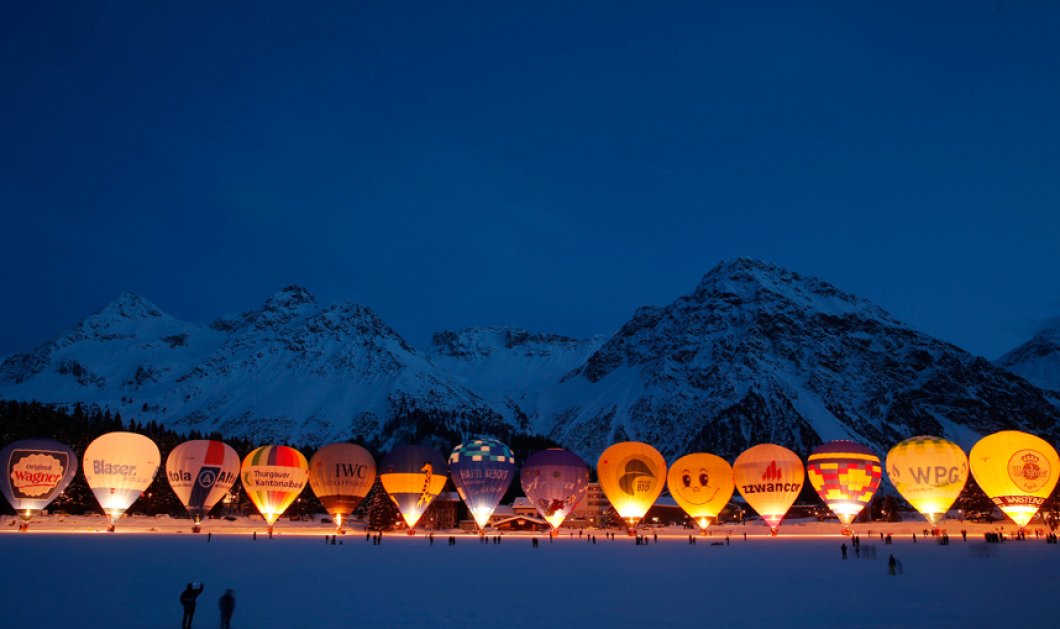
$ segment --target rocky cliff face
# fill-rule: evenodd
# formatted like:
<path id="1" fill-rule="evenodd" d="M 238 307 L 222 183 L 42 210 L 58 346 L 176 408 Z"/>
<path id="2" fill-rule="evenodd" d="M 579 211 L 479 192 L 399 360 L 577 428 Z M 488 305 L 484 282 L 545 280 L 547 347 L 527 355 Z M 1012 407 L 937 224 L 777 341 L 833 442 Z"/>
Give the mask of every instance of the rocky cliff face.
<path id="1" fill-rule="evenodd" d="M 722 264 L 706 274 L 695 291 L 666 306 L 644 308 L 563 381 L 548 404 L 553 423 L 539 426 L 554 438 L 589 456 L 616 440 L 631 438 L 653 443 L 669 457 L 700 448 L 730 457 L 758 442 L 777 442 L 805 454 L 822 439 L 855 438 L 883 452 L 896 442 L 914 434 L 943 434 L 969 447 L 978 435 L 1008 426 L 1055 436 L 1060 412 L 1047 394 L 983 359 L 909 328 L 881 309 L 823 281 L 760 262 L 744 259 Z"/>

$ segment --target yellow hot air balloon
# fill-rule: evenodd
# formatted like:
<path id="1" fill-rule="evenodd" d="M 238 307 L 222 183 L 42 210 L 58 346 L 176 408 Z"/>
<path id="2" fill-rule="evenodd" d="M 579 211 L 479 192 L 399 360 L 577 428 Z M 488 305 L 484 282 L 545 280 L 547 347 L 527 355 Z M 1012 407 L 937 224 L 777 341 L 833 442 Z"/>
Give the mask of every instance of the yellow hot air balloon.
<path id="1" fill-rule="evenodd" d="M 798 455 L 786 448 L 773 444 L 760 444 L 749 449 L 738 456 L 733 466 L 734 481 L 740 493 L 747 502 L 769 525 L 773 535 L 777 534 L 780 523 L 800 493 L 805 477 L 804 465 Z"/>
<path id="2" fill-rule="evenodd" d="M 598 461 L 598 476 L 601 487 L 611 504 L 628 525 L 631 536 L 637 524 L 652 506 L 664 487 L 666 475 L 666 461 L 657 450 L 648 444 L 637 442 L 620 442 L 609 447 L 601 455 Z"/>
<path id="3" fill-rule="evenodd" d="M 1008 430 L 995 433 L 983 438 L 974 445 L 969 456 L 971 470 L 978 484 L 992 501 L 1021 528 L 1027 525 L 1056 486 L 1060 464 L 1057 452 L 1051 445 L 1039 437 L 1024 432 Z"/>
<path id="4" fill-rule="evenodd" d="M 336 443 L 323 446 L 313 455 L 310 461 L 309 481 L 312 489 L 324 507 L 333 518 L 338 532 L 343 533 L 343 522 L 358 506 L 367 495 L 376 480 L 376 466 L 371 453 L 361 446 L 347 443 Z"/>
<path id="5" fill-rule="evenodd" d="M 725 459 L 709 453 L 693 453 L 681 457 L 670 466 L 667 485 L 672 497 L 703 531 L 712 523 L 731 498 L 734 492 L 733 469 Z"/>
<path id="6" fill-rule="evenodd" d="M 937 526 L 964 488 L 968 475 L 968 461 L 962 449 L 950 441 L 935 436 L 918 436 L 900 442 L 889 451 L 886 458 L 886 469 L 891 483 L 899 493 L 933 525 Z"/>
<path id="7" fill-rule="evenodd" d="M 247 455 L 242 464 L 241 477 L 244 488 L 248 496 L 265 519 L 270 533 L 275 522 L 295 500 L 304 488 L 308 479 L 308 465 L 304 456 L 296 449 L 281 445 L 259 447 Z"/>

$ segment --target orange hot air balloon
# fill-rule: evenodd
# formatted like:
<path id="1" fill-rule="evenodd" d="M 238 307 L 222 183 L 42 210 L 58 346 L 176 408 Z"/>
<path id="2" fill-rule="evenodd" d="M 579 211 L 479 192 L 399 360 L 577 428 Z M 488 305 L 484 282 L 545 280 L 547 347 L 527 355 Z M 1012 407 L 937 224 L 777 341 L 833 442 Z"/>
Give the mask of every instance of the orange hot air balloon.
<path id="1" fill-rule="evenodd" d="M 777 534 L 780 523 L 800 493 L 805 477 L 805 472 L 801 459 L 791 450 L 775 444 L 760 444 L 749 449 L 738 456 L 733 466 L 734 479 L 738 490 L 749 505 L 767 522 L 773 535 Z"/>
<path id="2" fill-rule="evenodd" d="M 812 452 L 807 461 L 806 472 L 811 484 L 826 504 L 845 526 L 849 526 L 868 503 L 877 490 L 882 479 L 882 465 L 880 459 L 867 447 L 849 440 L 838 440 L 821 445 Z"/>
<path id="3" fill-rule="evenodd" d="M 664 487 L 666 475 L 666 461 L 657 450 L 648 444 L 637 442 L 620 442 L 609 447 L 601 455 L 598 461 L 598 476 L 601 487 L 611 504 L 622 518 L 628 523 L 630 535 L 634 534 L 635 527 L 658 497 Z"/>
<path id="4" fill-rule="evenodd" d="M 335 443 L 320 448 L 312 457 L 309 464 L 309 482 L 313 491 L 327 511 L 333 517 L 338 532 L 343 533 L 343 521 L 350 516 L 367 495 L 374 483 L 376 475 L 376 466 L 371 453 L 361 446 L 347 443 Z"/>
<path id="5" fill-rule="evenodd" d="M 900 442 L 889 451 L 886 458 L 886 470 L 891 483 L 899 493 L 933 525 L 937 526 L 964 488 L 968 475 L 968 461 L 962 449 L 950 441 L 935 436 L 918 436 Z"/>
<path id="6" fill-rule="evenodd" d="M 668 474 L 668 488 L 673 498 L 704 532 L 730 500 L 734 492 L 733 469 L 725 459 L 709 453 L 693 453 L 681 457 L 671 465 Z"/>
<path id="7" fill-rule="evenodd" d="M 1008 430 L 995 433 L 983 438 L 972 447 L 969 457 L 969 462 L 976 481 L 989 498 L 1022 529 L 1029 523 L 1056 486 L 1060 464 L 1057 452 L 1047 441 L 1025 432 Z"/>
<path id="8" fill-rule="evenodd" d="M 296 449 L 281 445 L 262 446 L 248 454 L 242 463 L 241 478 L 245 491 L 266 521 L 270 532 L 275 522 L 294 501 L 305 487 L 308 477 L 308 465 L 304 456 Z"/>

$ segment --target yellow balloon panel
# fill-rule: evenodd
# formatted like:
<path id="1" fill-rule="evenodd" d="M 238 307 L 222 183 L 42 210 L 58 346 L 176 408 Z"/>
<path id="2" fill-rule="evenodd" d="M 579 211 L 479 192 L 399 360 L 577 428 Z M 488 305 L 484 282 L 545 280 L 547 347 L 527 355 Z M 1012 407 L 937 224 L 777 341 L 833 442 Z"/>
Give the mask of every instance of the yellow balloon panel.
<path id="1" fill-rule="evenodd" d="M 948 440 L 931 436 L 917 436 L 901 442 L 889 451 L 886 458 L 887 474 L 893 486 L 906 500 L 933 524 L 938 524 L 963 490 L 968 476 L 968 461 L 962 449 Z"/>
<path id="2" fill-rule="evenodd" d="M 648 444 L 637 442 L 620 442 L 609 447 L 603 452 L 598 461 L 598 476 L 601 487 L 611 504 L 620 516 L 633 526 L 643 517 L 662 491 L 666 480 L 666 461 L 657 450 Z"/>
<path id="3" fill-rule="evenodd" d="M 969 458 L 972 473 L 980 487 L 993 502 L 1020 527 L 1026 526 L 1056 486 L 1060 464 L 1057 452 L 1049 443 L 1036 436 L 1021 431 L 1001 431 L 983 438 L 973 446 Z"/>
<path id="4" fill-rule="evenodd" d="M 732 468 L 725 459 L 709 453 L 693 453 L 680 458 L 671 465 L 667 477 L 667 484 L 672 497 L 693 520 L 703 529 L 713 522 L 732 497 L 735 487 Z"/>
<path id="5" fill-rule="evenodd" d="M 746 501 L 768 524 L 775 531 L 801 491 L 805 477 L 804 465 L 798 455 L 785 447 L 774 444 L 761 444 L 744 451 L 735 461 L 733 467 L 734 479 L 737 489 Z"/>

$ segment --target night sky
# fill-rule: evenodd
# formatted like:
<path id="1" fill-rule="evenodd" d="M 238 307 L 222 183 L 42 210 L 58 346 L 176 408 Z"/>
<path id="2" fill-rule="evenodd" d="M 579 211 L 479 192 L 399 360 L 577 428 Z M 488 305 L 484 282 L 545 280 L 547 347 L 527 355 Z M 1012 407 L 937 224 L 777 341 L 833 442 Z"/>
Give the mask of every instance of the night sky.
<path id="1" fill-rule="evenodd" d="M 300 4 L 11 2 L 0 4 L 0 355 L 30 349 L 130 289 L 177 317 L 204 323 L 223 313 L 250 309 L 287 284 L 303 284 L 323 302 L 353 300 L 370 306 L 414 344 L 423 346 L 437 329 L 500 324 L 579 336 L 615 330 L 642 304 L 662 304 L 693 290 L 700 276 L 721 260 L 744 256 L 769 260 L 870 299 L 915 327 L 992 359 L 1022 341 L 1060 308 L 1060 2 L 862 3 L 628 3 L 453 2 Z"/>

